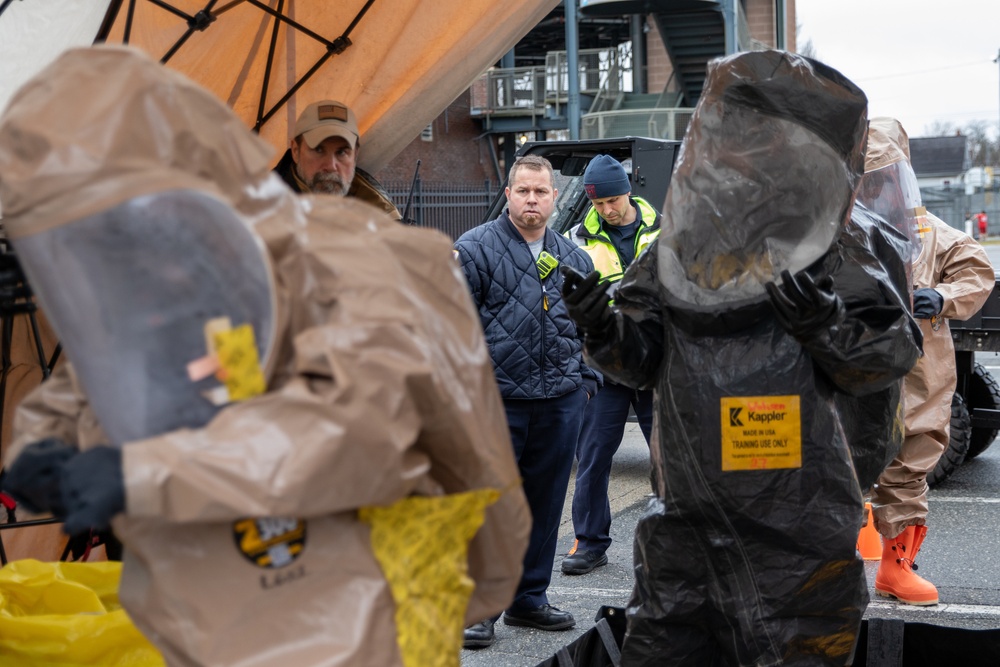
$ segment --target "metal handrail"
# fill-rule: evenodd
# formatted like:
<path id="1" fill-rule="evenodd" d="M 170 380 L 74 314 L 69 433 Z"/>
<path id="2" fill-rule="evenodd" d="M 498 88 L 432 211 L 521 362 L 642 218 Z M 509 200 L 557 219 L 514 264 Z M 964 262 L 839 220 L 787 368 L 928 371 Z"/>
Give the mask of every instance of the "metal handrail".
<path id="1" fill-rule="evenodd" d="M 742 2 L 736 2 L 736 23 L 737 49 L 740 51 L 754 50 L 749 25 Z"/>
<path id="2" fill-rule="evenodd" d="M 496 113 L 513 112 L 535 114 L 543 114 L 545 110 L 544 82 L 546 73 L 544 67 L 519 67 L 515 68 L 490 68 L 472 85 L 471 108 L 473 115 L 487 115 Z"/>
<path id="3" fill-rule="evenodd" d="M 483 73 L 472 85 L 471 111 L 473 115 L 484 115 L 517 113 L 535 115 L 545 115 L 547 105 L 551 105 L 557 116 L 568 100 L 568 63 L 565 51 L 549 51 L 546 56 L 546 66 L 505 68 L 492 68 Z M 623 54 L 616 49 L 584 49 L 579 52 L 580 74 L 580 94 L 609 97 L 617 104 L 621 102 L 618 98 L 623 91 L 623 78 L 628 69 L 622 66 Z"/>
<path id="4" fill-rule="evenodd" d="M 581 139 L 599 139 L 632 135 L 674 140 L 681 139 L 694 111 L 692 107 L 674 107 L 670 108 L 605 111 L 584 115 L 582 119 Z"/>

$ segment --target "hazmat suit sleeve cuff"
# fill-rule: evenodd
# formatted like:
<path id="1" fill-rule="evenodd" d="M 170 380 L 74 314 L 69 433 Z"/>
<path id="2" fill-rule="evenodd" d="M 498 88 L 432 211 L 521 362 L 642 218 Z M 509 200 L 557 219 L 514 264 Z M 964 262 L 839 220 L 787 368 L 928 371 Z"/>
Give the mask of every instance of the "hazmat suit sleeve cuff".
<path id="1" fill-rule="evenodd" d="M 149 517 L 163 515 L 161 490 L 167 468 L 163 462 L 151 461 L 142 445 L 133 443 L 122 446 L 122 468 L 125 490 L 126 515 Z"/>

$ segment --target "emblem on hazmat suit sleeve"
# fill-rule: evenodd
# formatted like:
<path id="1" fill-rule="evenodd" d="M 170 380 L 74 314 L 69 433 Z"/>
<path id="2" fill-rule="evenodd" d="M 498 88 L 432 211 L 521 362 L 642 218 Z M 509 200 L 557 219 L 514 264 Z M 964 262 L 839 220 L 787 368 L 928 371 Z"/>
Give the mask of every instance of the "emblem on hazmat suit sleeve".
<path id="1" fill-rule="evenodd" d="M 270 149 L 207 91 L 131 49 L 100 47 L 69 51 L 15 94 L 0 120 L 0 188 L 6 230 L 66 350 L 70 364 L 26 398 L 19 410 L 13 445 L 4 452 L 7 467 L 27 448 L 54 436 L 84 451 L 71 457 L 63 472 L 96 452 L 120 448 L 106 474 L 118 475 L 126 509 L 112 524 L 126 548 L 120 591 L 121 604 L 170 665 L 237 665 L 268 655 L 286 665 L 417 665 L 440 659 L 457 666 L 463 626 L 503 610 L 514 593 L 530 524 L 501 403 L 479 323 L 445 236 L 396 224 L 372 207 L 336 197 L 297 197 L 269 171 Z"/>
<path id="2" fill-rule="evenodd" d="M 881 274 L 843 281 L 832 268 L 843 259 L 842 241 L 863 166 L 867 100 L 854 84 L 824 65 L 793 54 L 769 51 L 741 54 L 711 62 L 705 89 L 688 129 L 664 205 L 664 229 L 655 246 L 629 268 L 616 295 L 612 323 L 585 343 L 589 358 L 611 377 L 634 387 L 655 387 L 658 435 L 651 450 L 657 494 L 636 530 L 636 585 L 629 606 L 623 665 L 844 663 L 850 652 L 868 599 L 863 567 L 854 550 L 864 506 L 833 398 L 836 394 L 877 392 L 904 374 L 918 355 L 905 311 L 897 299 L 868 304 L 856 290 L 877 291 Z"/>

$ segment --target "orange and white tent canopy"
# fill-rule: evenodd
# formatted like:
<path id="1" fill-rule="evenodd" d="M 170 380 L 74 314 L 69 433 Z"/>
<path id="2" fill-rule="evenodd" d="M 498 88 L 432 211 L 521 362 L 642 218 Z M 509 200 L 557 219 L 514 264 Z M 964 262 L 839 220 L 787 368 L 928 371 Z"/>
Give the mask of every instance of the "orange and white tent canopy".
<path id="1" fill-rule="evenodd" d="M 558 0 L 233 0 L 0 0 L 0 109 L 20 84 L 67 48 L 102 41 L 135 45 L 213 91 L 280 151 L 288 145 L 288 130 L 303 107 L 318 99 L 339 99 L 355 111 L 363 138 L 362 167 L 372 171 L 387 163 L 455 98 L 558 4 Z"/>

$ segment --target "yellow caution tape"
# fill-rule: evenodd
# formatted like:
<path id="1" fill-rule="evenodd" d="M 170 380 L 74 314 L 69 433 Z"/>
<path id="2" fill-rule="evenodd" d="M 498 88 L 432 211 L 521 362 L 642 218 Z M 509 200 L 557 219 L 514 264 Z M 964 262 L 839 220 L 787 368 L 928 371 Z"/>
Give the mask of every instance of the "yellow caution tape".
<path id="1" fill-rule="evenodd" d="M 360 509 L 359 518 L 370 525 L 372 546 L 376 557 L 389 584 L 396 606 L 395 618 L 401 655 L 406 667 L 424 667 L 431 665 L 458 667 L 463 634 L 464 616 L 475 584 L 468 575 L 467 551 L 469 543 L 483 522 L 485 509 L 500 497 L 500 492 L 491 488 L 439 497 L 410 497 L 386 507 L 369 507 Z"/>

